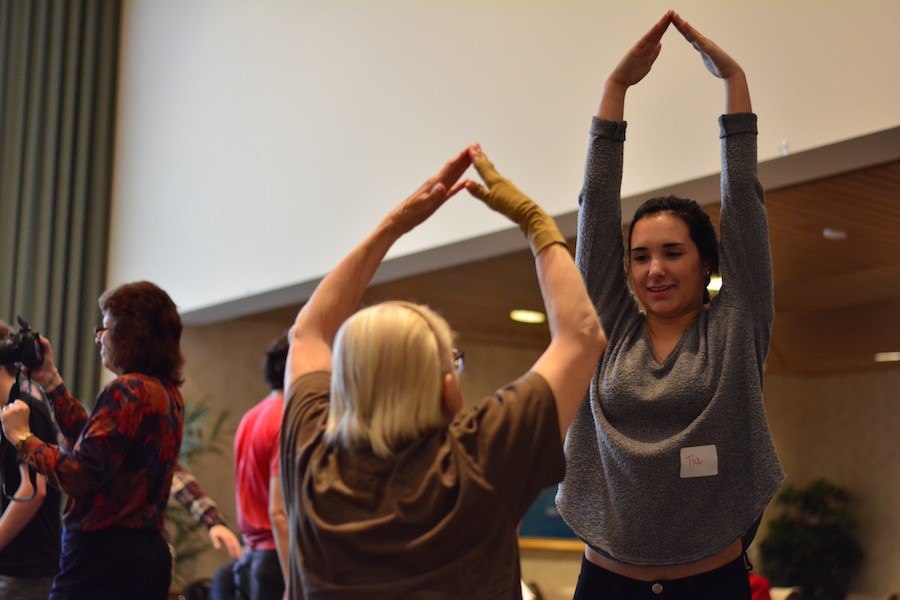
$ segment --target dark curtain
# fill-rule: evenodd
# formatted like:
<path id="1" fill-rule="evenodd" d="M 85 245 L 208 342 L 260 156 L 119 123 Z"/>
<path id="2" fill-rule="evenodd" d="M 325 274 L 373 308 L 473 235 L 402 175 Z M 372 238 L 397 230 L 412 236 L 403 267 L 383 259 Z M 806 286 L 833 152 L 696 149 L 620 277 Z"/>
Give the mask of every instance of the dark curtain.
<path id="1" fill-rule="evenodd" d="M 99 364 L 92 331 L 99 319 L 97 300 L 105 283 L 113 157 L 116 80 L 121 8 L 121 0 L 0 0 L 0 224 L 0 316 L 16 329 L 15 316 L 20 315 L 51 342 L 58 367 L 70 390 L 90 407 L 97 392 Z"/>

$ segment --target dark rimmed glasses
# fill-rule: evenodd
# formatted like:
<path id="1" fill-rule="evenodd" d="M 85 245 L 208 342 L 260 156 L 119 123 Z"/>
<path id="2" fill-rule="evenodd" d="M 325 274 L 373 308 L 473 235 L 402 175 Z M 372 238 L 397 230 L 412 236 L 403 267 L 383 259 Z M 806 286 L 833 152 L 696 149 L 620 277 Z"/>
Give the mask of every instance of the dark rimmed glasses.
<path id="1" fill-rule="evenodd" d="M 463 351 L 457 348 L 453 348 L 452 353 L 453 365 L 457 373 L 462 373 L 464 369 L 465 363 L 464 359 L 465 355 Z"/>

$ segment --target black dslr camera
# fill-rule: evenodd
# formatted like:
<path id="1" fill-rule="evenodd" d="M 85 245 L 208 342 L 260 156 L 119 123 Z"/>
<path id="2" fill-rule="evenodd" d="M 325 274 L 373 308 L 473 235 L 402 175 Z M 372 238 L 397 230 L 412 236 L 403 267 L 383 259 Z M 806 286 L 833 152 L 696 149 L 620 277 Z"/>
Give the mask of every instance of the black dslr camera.
<path id="1" fill-rule="evenodd" d="M 39 333 L 32 329 L 19 315 L 17 319 L 21 329 L 9 338 L 0 341 L 0 364 L 10 364 L 18 362 L 27 368 L 32 368 L 40 365 L 43 361 L 43 353 Z"/>

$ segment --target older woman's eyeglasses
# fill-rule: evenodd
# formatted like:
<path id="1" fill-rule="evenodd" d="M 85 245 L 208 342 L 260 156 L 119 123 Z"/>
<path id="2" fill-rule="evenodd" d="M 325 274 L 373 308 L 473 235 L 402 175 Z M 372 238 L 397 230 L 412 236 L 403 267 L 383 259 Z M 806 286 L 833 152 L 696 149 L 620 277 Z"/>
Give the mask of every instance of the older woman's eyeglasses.
<path id="1" fill-rule="evenodd" d="M 463 351 L 457 348 L 453 348 L 452 351 L 453 364 L 455 369 L 457 373 L 462 373 L 464 369 L 465 362 L 463 357 L 465 356 Z"/>
<path id="2" fill-rule="evenodd" d="M 98 338 L 102 336 L 104 332 L 108 331 L 108 327 L 96 327 L 95 326 L 94 331 L 95 338 Z"/>

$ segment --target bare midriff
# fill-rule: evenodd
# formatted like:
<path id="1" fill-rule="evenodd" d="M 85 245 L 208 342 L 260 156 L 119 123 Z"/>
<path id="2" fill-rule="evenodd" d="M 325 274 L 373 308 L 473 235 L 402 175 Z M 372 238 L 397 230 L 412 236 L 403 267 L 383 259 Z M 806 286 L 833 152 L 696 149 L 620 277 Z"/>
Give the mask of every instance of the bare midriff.
<path id="1" fill-rule="evenodd" d="M 658 565 L 660 566 L 626 564 L 601 555 L 588 546 L 585 550 L 585 556 L 592 563 L 608 571 L 633 579 L 643 581 L 656 581 L 680 579 L 708 572 L 723 566 L 737 559 L 742 553 L 742 545 L 741 540 L 737 539 L 725 549 L 714 555 L 689 563 L 674 565 Z"/>

